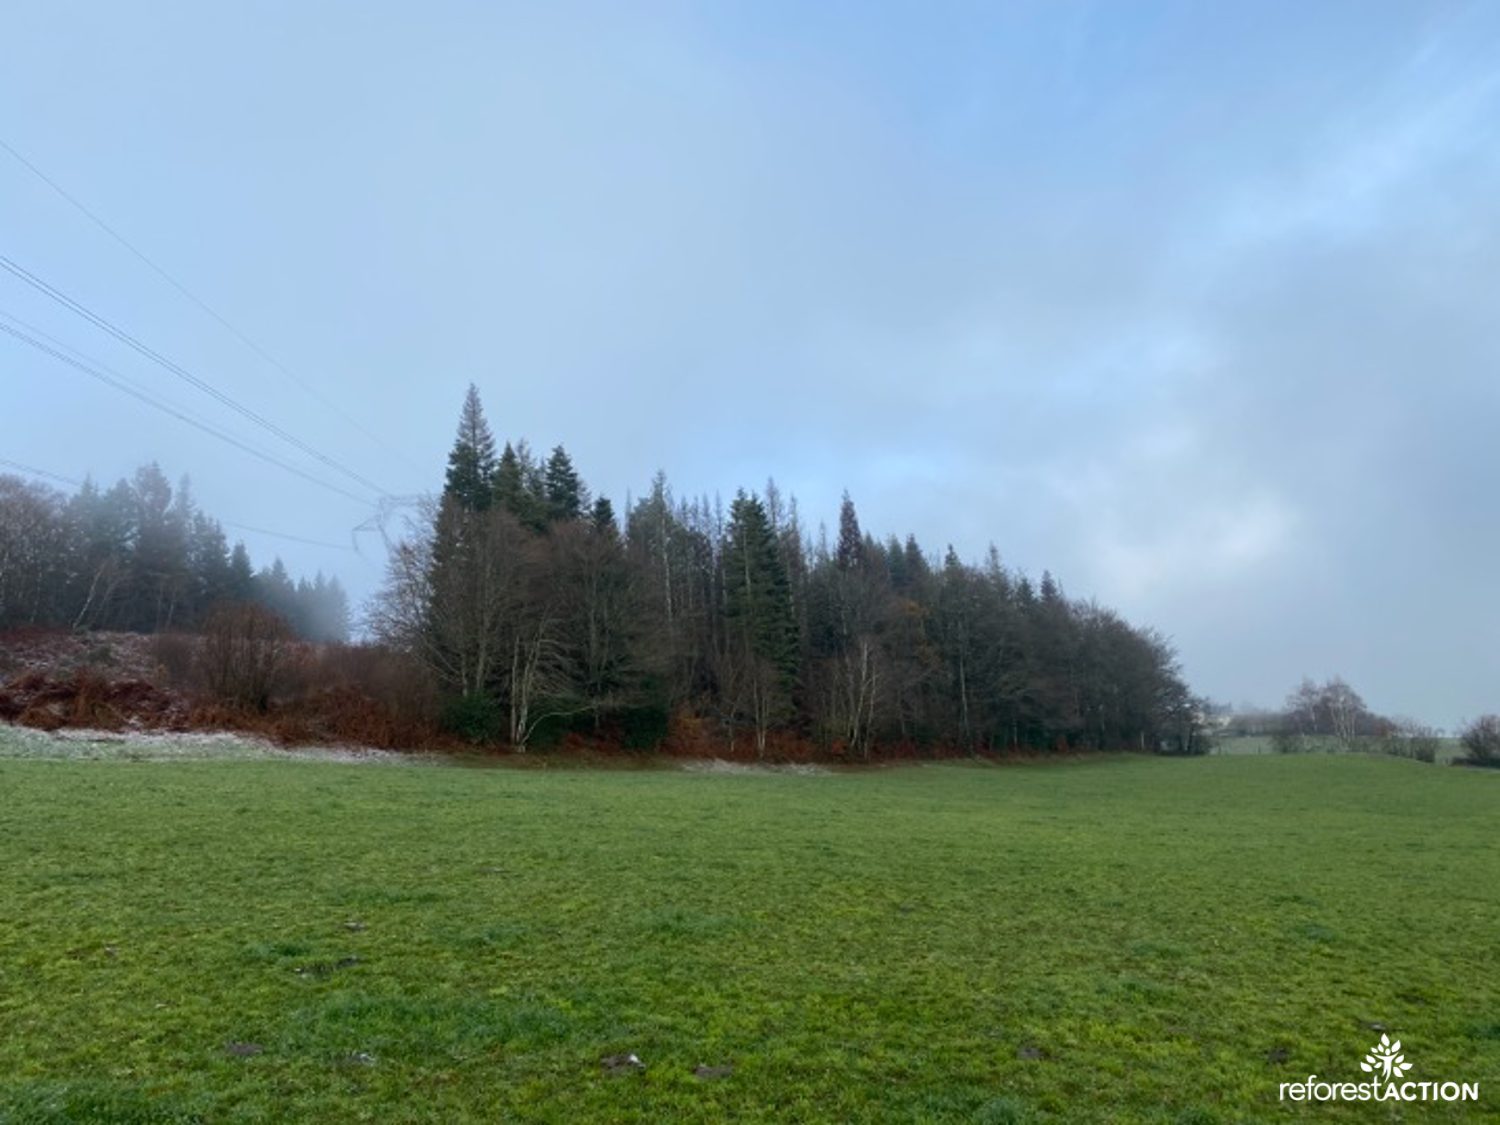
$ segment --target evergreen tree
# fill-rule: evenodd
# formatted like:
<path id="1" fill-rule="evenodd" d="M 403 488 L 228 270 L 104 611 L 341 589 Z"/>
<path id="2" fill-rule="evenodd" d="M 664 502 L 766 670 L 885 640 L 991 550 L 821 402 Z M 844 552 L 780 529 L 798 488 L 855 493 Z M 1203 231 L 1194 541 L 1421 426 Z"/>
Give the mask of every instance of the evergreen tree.
<path id="1" fill-rule="evenodd" d="M 835 559 L 838 569 L 846 572 L 859 569 L 864 565 L 865 545 L 853 502 L 846 490 L 842 498 L 839 516 L 839 531 Z"/>
<path id="2" fill-rule="evenodd" d="M 731 507 L 723 560 L 726 616 L 732 641 L 738 641 L 743 650 L 769 662 L 788 685 L 796 677 L 798 659 L 798 634 L 792 607 L 791 588 L 769 517 L 759 498 L 739 492 Z"/>
<path id="3" fill-rule="evenodd" d="M 449 456 L 445 480 L 444 495 L 452 498 L 471 511 L 485 511 L 494 499 L 496 470 L 497 466 L 494 440 L 484 416 L 476 387 L 470 383 L 462 410 L 456 439 Z"/>
<path id="4" fill-rule="evenodd" d="M 799 662 L 800 646 L 791 585 L 780 551 L 775 529 L 761 500 L 740 491 L 732 504 L 721 557 L 724 609 L 724 646 L 719 656 L 718 687 L 722 714 L 727 718 L 732 741 L 735 722 L 746 718 L 753 726 L 759 756 L 765 756 L 769 730 L 788 715 Z"/>
<path id="5" fill-rule="evenodd" d="M 148 464 L 104 494 L 90 478 L 70 498 L 0 475 L 0 626 L 26 624 L 142 632 L 201 628 L 215 606 L 225 603 L 263 601 L 307 636 L 336 637 L 348 634 L 347 598 L 334 579 L 294 582 L 280 561 L 257 574 L 242 542 L 229 549 L 221 524 L 195 506 L 186 476 L 174 490 L 157 464 Z"/>
<path id="6" fill-rule="evenodd" d="M 247 549 L 242 541 L 237 541 L 230 554 L 227 581 L 224 599 L 228 601 L 245 602 L 253 599 L 255 592 L 255 574 Z"/>
<path id="7" fill-rule="evenodd" d="M 505 510 L 518 517 L 525 504 L 524 475 L 520 459 L 513 445 L 507 441 L 498 459 L 493 480 L 493 499 Z"/>
<path id="8" fill-rule="evenodd" d="M 61 596 L 66 586 L 69 531 L 62 496 L 49 487 L 27 482 L 13 475 L 0 476 L 0 629 L 48 623 L 56 618 L 63 606 Z"/>
<path id="9" fill-rule="evenodd" d="M 593 530 L 597 533 L 615 537 L 619 533 L 611 501 L 605 496 L 599 496 L 594 500 L 590 514 L 590 520 Z"/>
<path id="10" fill-rule="evenodd" d="M 1049 571 L 1044 570 L 1040 583 L 1039 592 L 1042 602 L 1050 607 L 1054 608 L 1062 603 L 1064 598 L 1061 588 Z"/>
<path id="11" fill-rule="evenodd" d="M 527 443 L 523 440 L 515 445 L 506 443 L 496 465 L 493 489 L 495 501 L 525 527 L 536 532 L 545 529 L 547 506 L 545 476 L 532 457 Z"/>
<path id="12" fill-rule="evenodd" d="M 289 625 L 293 624 L 298 616 L 298 602 L 296 585 L 292 581 L 282 560 L 277 556 L 271 566 L 256 574 L 253 585 L 254 601 L 263 606 Z"/>
<path id="13" fill-rule="evenodd" d="M 332 575 L 324 588 L 319 619 L 323 639 L 339 643 L 345 643 L 349 641 L 351 633 L 351 613 L 347 594 L 338 578 Z"/>
<path id="14" fill-rule="evenodd" d="M 189 550 L 192 585 L 192 599 L 187 624 L 200 625 L 213 605 L 230 599 L 233 579 L 230 551 L 220 523 L 198 511 L 194 514 L 189 536 Z"/>
<path id="15" fill-rule="evenodd" d="M 882 553 L 892 588 L 898 591 L 905 591 L 909 585 L 907 561 L 900 540 L 892 533 L 882 546 Z"/>
<path id="16" fill-rule="evenodd" d="M 563 445 L 558 445 L 553 450 L 547 461 L 544 473 L 544 482 L 547 520 L 553 524 L 582 518 L 587 502 L 586 491 Z"/>
<path id="17" fill-rule="evenodd" d="M 172 486 L 155 462 L 138 469 L 129 487 L 132 504 L 133 540 L 131 544 L 125 627 L 135 631 L 147 632 L 171 626 L 187 583 L 188 567 L 187 527 L 192 503 L 185 495 L 175 504 Z"/>
<path id="18" fill-rule="evenodd" d="M 348 600 L 337 578 L 327 579 L 320 570 L 312 583 L 298 582 L 299 608 L 297 626 L 300 635 L 308 640 L 341 643 L 347 641 L 350 629 Z"/>
<path id="19" fill-rule="evenodd" d="M 68 602 L 74 608 L 67 623 L 75 628 L 105 627 L 114 623 L 127 579 L 131 534 L 129 487 L 122 480 L 107 493 L 102 493 L 90 477 L 69 503 L 67 518 L 77 537 L 71 556 Z"/>

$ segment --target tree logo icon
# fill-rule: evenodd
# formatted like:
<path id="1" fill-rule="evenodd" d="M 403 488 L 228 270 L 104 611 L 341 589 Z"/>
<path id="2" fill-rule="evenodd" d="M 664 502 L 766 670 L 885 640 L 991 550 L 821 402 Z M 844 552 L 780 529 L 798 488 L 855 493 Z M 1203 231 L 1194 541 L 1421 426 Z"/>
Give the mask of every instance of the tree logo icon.
<path id="1" fill-rule="evenodd" d="M 1382 1034 L 1380 1043 L 1375 1046 L 1360 1065 L 1363 1072 L 1371 1073 L 1379 1072 L 1384 1079 L 1401 1078 L 1411 1068 L 1412 1064 L 1405 1062 L 1402 1054 L 1400 1041 L 1391 1042 L 1387 1035 Z"/>

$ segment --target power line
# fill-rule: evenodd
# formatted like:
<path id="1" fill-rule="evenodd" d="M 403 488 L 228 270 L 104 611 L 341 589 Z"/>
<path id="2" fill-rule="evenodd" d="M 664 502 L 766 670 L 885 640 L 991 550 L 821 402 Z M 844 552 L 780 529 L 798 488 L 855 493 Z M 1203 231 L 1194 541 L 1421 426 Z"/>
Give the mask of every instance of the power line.
<path id="1" fill-rule="evenodd" d="M 417 472 L 422 471 L 404 455 L 364 427 L 291 369 L 273 356 L 159 265 L 7 142 L 0 137 L 0 146 L 46 185 L 185 297 L 216 321 L 253 352 L 333 412 L 354 429 Z"/>
<path id="2" fill-rule="evenodd" d="M 146 384 L 92 358 L 38 327 L 0 309 L 0 316 L 19 326 L 40 339 L 86 363 L 107 373 L 114 379 L 135 389 L 140 396 L 157 401 L 194 420 L 194 424 L 213 427 L 213 423 L 209 422 L 203 415 L 168 399 Z"/>
<path id="3" fill-rule="evenodd" d="M 219 432 L 216 427 L 169 403 L 159 401 L 137 383 L 119 372 L 80 353 L 40 329 L 0 309 L 0 318 L 10 321 L 66 353 L 72 353 L 72 358 L 50 348 L 42 348 L 46 353 L 100 378 L 99 371 L 107 374 L 105 382 L 160 410 L 272 463 L 347 496 L 352 495 L 300 472 L 271 455 Z M 391 546 L 385 525 L 394 511 L 417 504 L 422 496 L 382 497 L 375 502 L 375 514 L 351 529 L 351 544 L 337 544 L 229 521 L 215 521 L 224 526 L 309 545 L 353 553 L 366 562 L 370 561 L 360 549 L 358 539 L 359 532 L 378 530 L 387 548 Z M 78 488 L 83 488 L 85 482 L 0 457 L 0 464 L 31 475 L 49 479 Z M 0 330 L 35 346 L 37 341 L 0 323 Z M 90 363 L 100 370 L 89 370 Z"/>
<path id="4" fill-rule="evenodd" d="M 313 546 L 353 553 L 358 553 L 352 546 L 345 544 L 336 544 L 238 523 L 226 521 L 220 521 L 222 526 Z"/>
<path id="5" fill-rule="evenodd" d="M 363 505 L 371 502 L 310 475 L 261 448 L 253 445 L 207 420 L 203 416 L 156 393 L 145 384 L 81 352 L 36 326 L 0 308 L 0 317 L 25 330 L 22 334 L 0 327 L 16 338 L 35 337 L 49 344 L 45 352 L 97 377 L 103 372 L 103 381 L 160 411 L 234 445 L 267 462 L 284 468 L 343 495 L 358 499 Z M 27 343 L 35 345 L 35 339 L 25 339 Z"/>
<path id="6" fill-rule="evenodd" d="M 100 365 L 96 367 L 72 356 L 12 324 L 0 323 L 0 330 L 50 356 L 171 416 L 232 445 L 260 459 L 294 474 L 311 483 L 365 505 L 370 503 L 369 499 L 314 476 L 295 466 L 260 450 L 226 432 L 199 420 L 131 386 L 119 376 Z M 0 316 L 35 332 L 33 327 L 1 311 Z"/>
<path id="7" fill-rule="evenodd" d="M 7 459 L 0 457 L 0 465 L 34 476 L 49 479 L 76 487 L 83 487 L 83 482 Z"/>
<path id="8" fill-rule="evenodd" d="M 387 491 L 308 444 L 186 369 L 156 351 L 4 255 L 0 253 L 0 267 L 27 284 L 155 363 L 282 440 L 345 476 L 380 495 L 388 495 Z"/>

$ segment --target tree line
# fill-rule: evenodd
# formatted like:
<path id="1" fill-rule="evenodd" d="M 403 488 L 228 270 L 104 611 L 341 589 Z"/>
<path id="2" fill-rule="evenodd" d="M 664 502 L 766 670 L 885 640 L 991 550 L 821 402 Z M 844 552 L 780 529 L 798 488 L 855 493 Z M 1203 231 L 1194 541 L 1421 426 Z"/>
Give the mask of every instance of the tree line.
<path id="1" fill-rule="evenodd" d="M 730 503 L 675 497 L 663 474 L 618 520 L 607 497 L 592 498 L 562 445 L 539 457 L 523 441 L 497 448 L 475 388 L 469 387 L 441 492 L 392 551 L 386 583 L 372 605 L 371 624 L 378 639 L 415 658 L 442 688 L 448 726 L 477 740 L 504 740 L 519 749 L 564 730 L 592 729 L 631 745 L 655 745 L 673 725 L 767 755 L 782 738 L 810 740 L 826 751 L 865 760 L 879 749 L 988 751 L 1125 748 L 1185 754 L 1205 750 L 1201 705 L 1185 685 L 1172 645 L 1156 631 L 1132 625 L 1104 606 L 1068 598 L 1049 573 L 1036 582 L 1003 566 L 994 548 L 980 566 L 962 562 L 950 547 L 940 559 L 929 556 L 913 537 L 878 539 L 863 529 L 850 496 L 840 504 L 836 542 L 813 541 L 796 509 L 771 482 L 761 494 L 739 491 Z"/>
<path id="2" fill-rule="evenodd" d="M 186 478 L 174 489 L 157 464 L 151 463 L 104 491 L 89 479 L 72 495 L 14 476 L 0 475 L 0 630 L 34 627 L 150 632 L 198 630 L 218 604 L 258 603 L 279 616 L 296 635 L 309 640 L 347 641 L 350 629 L 349 601 L 337 577 L 292 580 L 280 558 L 257 572 L 242 541 L 230 546 L 221 524 L 196 507 Z"/>
<path id="3" fill-rule="evenodd" d="M 1444 741 L 1439 731 L 1414 719 L 1382 715 L 1371 710 L 1361 695 L 1339 676 L 1318 682 L 1306 677 L 1287 697 L 1280 711 L 1247 712 L 1231 717 L 1225 732 L 1234 735 L 1270 734 L 1272 749 L 1279 753 L 1334 752 L 1382 753 L 1431 763 L 1437 761 Z M 1466 765 L 1500 766 L 1500 716 L 1489 714 L 1466 722 L 1456 735 L 1466 755 L 1458 760 Z"/>

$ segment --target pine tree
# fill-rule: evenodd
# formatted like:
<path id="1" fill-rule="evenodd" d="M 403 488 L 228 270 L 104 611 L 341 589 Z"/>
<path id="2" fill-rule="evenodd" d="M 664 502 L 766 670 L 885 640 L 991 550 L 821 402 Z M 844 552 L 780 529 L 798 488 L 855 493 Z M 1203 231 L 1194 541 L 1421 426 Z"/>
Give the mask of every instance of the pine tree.
<path id="1" fill-rule="evenodd" d="M 452 498 L 470 511 L 485 511 L 493 501 L 496 470 L 495 442 L 484 416 L 476 386 L 470 384 L 462 410 L 456 439 L 449 456 L 443 495 Z"/>

